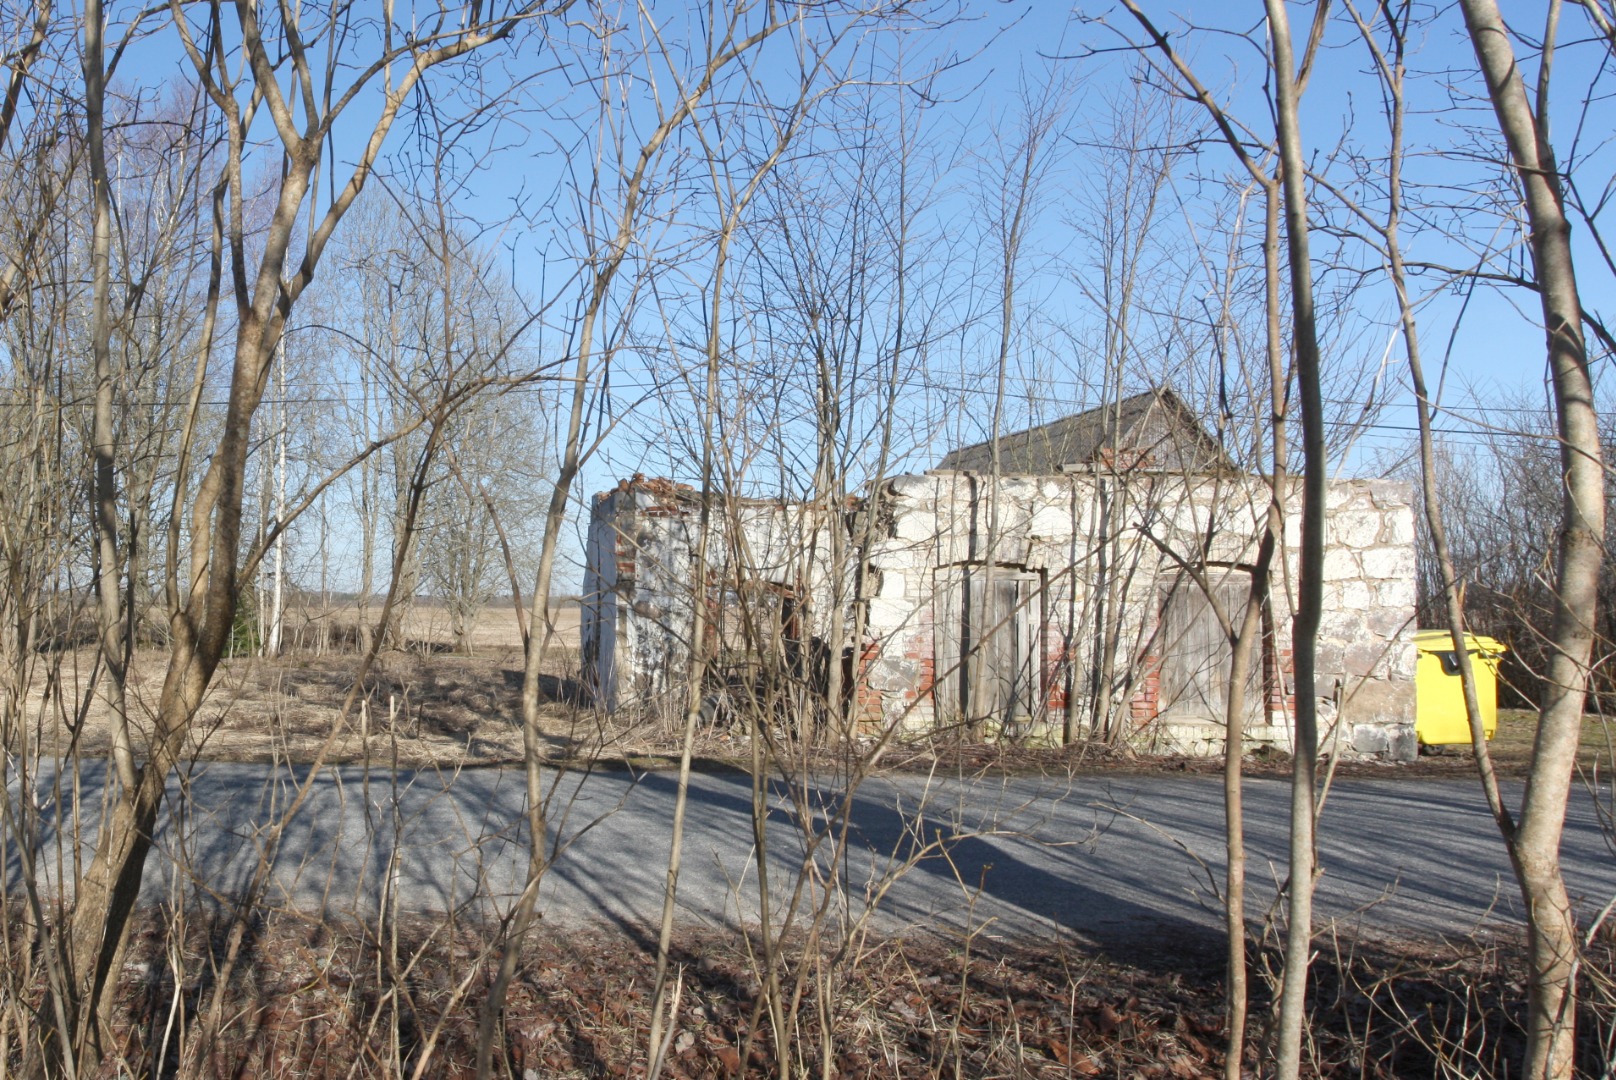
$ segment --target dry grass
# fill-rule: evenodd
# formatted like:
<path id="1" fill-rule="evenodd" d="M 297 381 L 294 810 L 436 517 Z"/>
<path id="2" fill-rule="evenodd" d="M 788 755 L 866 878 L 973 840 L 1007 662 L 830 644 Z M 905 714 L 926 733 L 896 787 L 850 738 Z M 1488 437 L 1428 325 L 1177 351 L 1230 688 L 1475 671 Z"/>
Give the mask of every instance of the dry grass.
<path id="1" fill-rule="evenodd" d="M 223 662 L 190 737 L 189 754 L 207 760 L 308 763 L 337 728 L 326 759 L 332 763 L 394 763 L 407 768 L 448 768 L 521 762 L 523 753 L 520 719 L 521 647 L 515 614 L 506 606 L 484 610 L 470 633 L 470 654 L 452 651 L 448 617 L 443 609 L 419 604 L 410 611 L 404 627 L 408 648 L 383 650 L 346 724 L 340 710 L 357 673 L 353 608 L 293 612 L 288 622 L 288 654 L 279 658 L 234 657 Z M 677 759 L 679 724 L 640 716 L 606 716 L 589 706 L 579 686 L 579 609 L 571 604 L 560 609 L 542 687 L 541 729 L 553 756 L 654 767 Z M 1144 758 L 1095 743 L 1053 748 L 1001 744 L 965 745 L 922 740 L 892 749 L 884 764 L 893 769 L 944 767 L 969 771 L 1050 772 L 1106 771 L 1211 773 L 1222 769 L 1219 759 Z M 30 709 L 39 743 L 50 752 L 102 756 L 110 751 L 109 711 L 99 696 L 86 693 L 94 651 L 88 648 L 62 656 L 61 680 L 31 694 Z M 167 653 L 149 647 L 138 652 L 128 680 L 137 747 L 145 740 L 161 687 Z M 1536 714 L 1503 708 L 1491 752 L 1502 776 L 1523 776 L 1529 766 Z M 1339 775 L 1428 777 L 1472 775 L 1474 757 L 1466 747 L 1452 747 L 1391 771 L 1382 763 L 1342 763 Z M 1607 775 L 1616 756 L 1616 734 L 1605 719 L 1586 717 L 1579 763 L 1585 774 Z M 703 730 L 695 750 L 704 759 L 743 763 L 750 757 L 744 741 L 731 731 Z M 1289 773 L 1288 756 L 1269 753 L 1248 758 L 1247 771 L 1255 775 Z M 811 754 L 829 766 L 853 751 L 843 748 Z M 323 653 L 315 647 L 322 639 L 346 644 Z"/>
<path id="2" fill-rule="evenodd" d="M 1490 747 L 1493 756 L 1501 767 L 1523 771 L 1529 763 L 1536 731 L 1537 713 L 1529 710 L 1499 709 L 1498 727 Z M 1597 770 L 1602 775 L 1608 774 L 1613 756 L 1613 742 L 1616 738 L 1616 730 L 1608 719 L 1587 714 L 1584 718 L 1577 763 L 1585 771 Z"/>
<path id="3" fill-rule="evenodd" d="M 522 759 L 520 708 L 523 656 L 513 611 L 485 610 L 471 635 L 471 655 L 451 652 L 447 617 L 439 608 L 416 607 L 404 625 L 407 648 L 383 650 L 345 723 L 341 708 L 353 687 L 360 660 L 352 647 L 353 609 L 328 613 L 334 639 L 350 647 L 321 653 L 313 648 L 315 619 L 298 625 L 288 637 L 306 644 L 279 658 L 232 657 L 222 663 L 192 731 L 187 753 L 206 760 L 310 762 L 334 731 L 328 758 L 332 763 L 395 762 L 402 767 L 450 767 L 514 762 Z M 33 692 L 29 707 L 41 746 L 56 753 L 107 754 L 111 744 L 110 711 L 101 695 L 89 693 L 93 651 L 86 649 L 63 657 L 61 683 Z M 543 686 L 542 729 L 558 755 L 583 754 L 611 745 L 622 733 L 605 730 L 580 696 L 577 680 L 578 610 L 571 606 L 561 612 Z M 155 714 L 167 658 L 166 652 L 147 648 L 137 652 L 127 681 L 136 746 L 144 744 Z"/>
<path id="4" fill-rule="evenodd" d="M 693 930 L 677 937 L 672 954 L 682 987 L 664 1076 L 677 1080 L 773 1075 L 785 1053 L 790 1075 L 892 1079 L 942 1076 L 1194 1080 L 1221 1075 L 1223 1052 L 1221 955 L 1215 940 L 1163 941 L 1124 959 L 1107 957 L 1071 940 L 1005 942 L 979 935 L 967 941 L 929 936 L 871 940 L 839 960 L 787 941 L 784 964 L 816 966 L 793 1043 L 779 1046 L 766 1018 L 752 1026 L 761 983 L 748 942 L 734 934 Z M 477 1018 L 497 954 L 487 928 L 417 919 L 380 927 L 272 914 L 254 926 L 242 966 L 223 992 L 227 1023 L 218 1038 L 200 1043 L 196 1020 L 211 1004 L 220 927 L 197 915 L 178 925 L 148 912 L 134 930 L 115 1000 L 116 1052 L 101 1075 L 149 1075 L 159 1055 L 186 1076 L 308 1077 L 469 1076 L 476 1049 Z M 1321 940 L 1310 1007 L 1307 1077 L 1507 1076 L 1520 1051 L 1524 993 L 1517 943 L 1386 943 Z M 655 945 L 632 931 L 604 929 L 542 934 L 525 950 L 499 1035 L 499 1075 L 515 1077 L 644 1077 Z M 1580 1065 L 1597 1073 L 1611 1029 L 1610 1001 L 1591 994 L 1578 1021 Z M 1269 1005 L 1259 979 L 1253 1004 L 1253 1073 Z M 1612 956 L 1604 950 L 1587 957 L 1588 970 L 1608 981 Z"/>
<path id="5" fill-rule="evenodd" d="M 1489 744 L 1490 755 L 1499 774 L 1511 778 L 1524 778 L 1529 770 L 1537 720 L 1536 711 L 1520 709 L 1499 709 L 1496 734 Z M 1616 728 L 1609 719 L 1587 714 L 1584 718 L 1577 765 L 1587 779 L 1604 778 L 1610 775 L 1612 763 L 1616 758 Z M 1474 752 L 1467 746 L 1447 746 L 1422 754 L 1418 761 L 1399 769 L 1398 774 L 1412 777 L 1475 776 Z"/>
<path id="6" fill-rule="evenodd" d="M 412 608 L 403 631 L 409 647 L 382 651 L 346 724 L 341 711 L 360 663 L 354 647 L 355 613 L 351 607 L 322 614 L 296 610 L 288 620 L 288 653 L 280 658 L 235 657 L 223 661 L 190 736 L 187 754 L 200 760 L 308 763 L 331 738 L 325 761 L 332 764 L 376 763 L 407 768 L 452 768 L 518 763 L 523 760 L 520 702 L 523 663 L 517 622 L 509 607 L 484 610 L 470 637 L 471 655 L 453 651 L 446 612 L 424 605 Z M 570 605 L 560 609 L 542 685 L 541 730 L 554 758 L 658 768 L 676 763 L 680 751 L 682 718 L 639 714 L 604 715 L 589 704 L 579 682 L 579 609 Z M 994 744 L 972 745 L 924 740 L 893 748 L 888 768 L 1065 773 L 1085 769 L 1174 769 L 1173 762 L 1157 764 L 1097 743 L 1055 748 Z M 94 652 L 89 647 L 63 657 L 61 686 L 67 691 L 34 692 L 29 703 L 41 745 L 51 752 L 103 756 L 110 752 L 110 711 L 100 696 L 91 694 L 82 725 L 71 722 L 85 700 Z M 128 680 L 136 747 L 145 742 L 161 688 L 167 653 L 148 647 L 137 654 Z M 700 730 L 694 752 L 705 761 L 746 765 L 751 757 L 744 735 L 722 725 Z M 807 760 L 826 766 L 842 764 L 857 746 L 806 748 Z M 322 653 L 316 646 L 323 638 L 344 645 Z M 806 751 L 793 747 L 793 761 Z"/>

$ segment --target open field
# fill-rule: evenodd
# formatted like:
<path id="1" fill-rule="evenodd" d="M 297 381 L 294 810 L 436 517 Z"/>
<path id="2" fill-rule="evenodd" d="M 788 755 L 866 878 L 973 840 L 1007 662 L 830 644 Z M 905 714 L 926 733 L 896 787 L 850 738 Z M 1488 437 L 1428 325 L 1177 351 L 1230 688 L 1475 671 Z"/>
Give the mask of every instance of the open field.
<path id="1" fill-rule="evenodd" d="M 288 654 L 275 659 L 236 656 L 223 662 L 191 737 L 189 751 L 202 760 L 311 762 L 322 752 L 329 763 L 449 768 L 519 763 L 523 754 L 520 715 L 522 652 L 516 615 L 508 605 L 483 610 L 469 635 L 470 653 L 454 652 L 446 611 L 418 603 L 404 621 L 405 648 L 382 649 L 345 722 L 341 713 L 359 667 L 353 606 L 322 613 L 293 610 L 288 616 Z M 656 766 L 678 756 L 680 728 L 677 717 L 607 716 L 591 707 L 579 683 L 579 609 L 574 603 L 560 606 L 545 668 L 540 726 L 554 757 Z M 1096 744 L 1054 748 L 921 742 L 892 748 L 885 760 L 888 767 L 1034 770 L 1217 771 L 1218 759 L 1148 759 Z M 75 748 L 90 757 L 110 752 L 109 712 L 101 695 L 88 693 L 94 653 L 87 647 L 62 658 L 60 681 L 33 690 L 28 705 L 40 744 L 59 754 L 75 745 L 73 716 L 84 713 Z M 1502 708 L 1491 754 L 1501 776 L 1525 776 L 1535 730 L 1535 712 Z M 160 649 L 138 651 L 128 680 L 138 747 L 155 711 L 167 656 Z M 1343 763 L 1342 775 L 1473 776 L 1473 754 L 1465 747 L 1450 747 L 1395 769 L 1379 763 Z M 1609 775 L 1616 736 L 1605 719 L 1586 717 L 1578 764 L 1586 775 Z M 743 740 L 723 730 L 702 730 L 697 755 L 718 762 L 749 757 Z M 1263 754 L 1250 757 L 1248 771 L 1258 775 L 1289 771 L 1285 754 Z M 322 651 L 321 640 L 338 643 Z"/>
<path id="2" fill-rule="evenodd" d="M 223 661 L 192 734 L 188 751 L 207 760 L 308 762 L 323 748 L 332 763 L 395 762 L 402 767 L 480 765 L 522 760 L 520 709 L 522 650 L 514 612 L 508 608 L 483 611 L 470 638 L 471 655 L 450 653 L 448 621 L 443 610 L 417 605 L 404 621 L 405 649 L 383 649 L 345 721 L 342 712 L 362 659 L 353 648 L 353 609 L 331 613 L 332 639 L 350 646 L 323 652 L 306 647 L 272 660 L 243 655 Z M 32 692 L 28 707 L 42 745 L 61 754 L 74 745 L 87 756 L 110 752 L 110 712 L 102 695 L 91 692 L 93 650 L 84 649 L 63 658 L 61 681 Z M 581 754 L 612 740 L 581 701 L 577 682 L 578 608 L 569 605 L 560 611 L 546 669 L 543 731 L 560 754 Z M 149 648 L 137 652 L 127 681 L 136 747 L 143 745 L 161 692 L 166 652 Z M 289 619 L 288 640 L 316 641 L 314 633 L 295 634 Z M 76 726 L 70 718 L 83 711 L 84 723 Z"/>

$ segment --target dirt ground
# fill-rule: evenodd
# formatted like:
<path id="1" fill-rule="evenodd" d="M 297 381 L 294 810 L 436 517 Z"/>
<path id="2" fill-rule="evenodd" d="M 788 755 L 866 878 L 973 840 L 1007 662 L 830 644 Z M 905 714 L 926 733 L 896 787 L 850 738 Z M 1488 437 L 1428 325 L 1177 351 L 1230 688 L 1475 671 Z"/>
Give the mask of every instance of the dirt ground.
<path id="1" fill-rule="evenodd" d="M 470 636 L 470 654 L 451 652 L 447 615 L 439 608 L 415 607 L 404 622 L 407 648 L 383 650 L 345 715 L 361 659 L 353 646 L 353 610 L 331 612 L 332 639 L 347 645 L 322 651 L 308 621 L 298 627 L 303 645 L 274 660 L 242 655 L 223 660 L 192 732 L 188 752 L 210 760 L 310 762 L 323 750 L 329 763 L 395 762 L 401 767 L 459 767 L 522 761 L 520 706 L 523 660 L 515 614 L 510 608 L 484 610 Z M 579 613 L 575 605 L 561 609 L 548 658 L 541 715 L 544 734 L 559 755 L 616 752 L 622 733 L 603 730 L 593 710 L 582 707 L 576 679 Z M 31 694 L 30 707 L 42 745 L 61 754 L 72 746 L 90 757 L 110 752 L 110 714 L 103 696 L 88 693 L 93 653 L 87 649 L 63 658 L 61 679 Z M 138 651 L 127 680 L 137 748 L 145 741 L 160 693 L 167 653 L 153 648 Z M 83 724 L 69 720 L 83 710 Z"/>
<path id="2" fill-rule="evenodd" d="M 395 764 L 407 768 L 455 768 L 517 763 L 523 758 L 520 712 L 522 653 L 515 613 L 507 606 L 483 610 L 469 635 L 470 653 L 454 651 L 445 610 L 417 604 L 404 623 L 405 649 L 385 649 L 344 715 L 360 662 L 354 644 L 355 611 L 350 607 L 321 613 L 297 612 L 288 625 L 289 652 L 275 660 L 242 655 L 224 660 L 191 736 L 189 753 L 212 760 L 308 763 L 321 756 L 330 764 Z M 677 717 L 607 716 L 590 706 L 579 683 L 579 608 L 567 603 L 558 612 L 541 686 L 541 729 L 551 758 L 662 767 L 678 759 L 681 727 Z M 888 748 L 884 768 L 1058 772 L 1108 771 L 1214 773 L 1223 767 L 1217 758 L 1147 758 L 1099 744 L 1052 748 L 1007 744 L 967 745 L 922 740 Z M 62 658 L 60 681 L 48 680 L 29 699 L 37 737 L 48 752 L 105 755 L 110 749 L 109 711 L 100 695 L 88 693 L 93 653 L 89 648 Z M 1471 777 L 1476 769 L 1469 748 L 1444 748 L 1405 765 L 1342 762 L 1339 776 Z M 1502 709 L 1491 753 L 1501 776 L 1522 777 L 1530 761 L 1535 713 Z M 154 648 L 138 652 L 128 680 L 137 747 L 144 742 L 161 688 L 166 654 Z M 1587 718 L 1579 762 L 1586 775 L 1610 771 L 1616 734 L 1601 717 Z M 722 729 L 703 729 L 698 738 L 697 757 L 719 763 L 745 763 L 750 754 L 742 738 Z M 1258 752 L 1248 755 L 1245 769 L 1252 775 L 1288 773 L 1287 755 Z M 818 751 L 828 764 L 835 753 Z M 322 639 L 340 643 L 322 650 Z"/>

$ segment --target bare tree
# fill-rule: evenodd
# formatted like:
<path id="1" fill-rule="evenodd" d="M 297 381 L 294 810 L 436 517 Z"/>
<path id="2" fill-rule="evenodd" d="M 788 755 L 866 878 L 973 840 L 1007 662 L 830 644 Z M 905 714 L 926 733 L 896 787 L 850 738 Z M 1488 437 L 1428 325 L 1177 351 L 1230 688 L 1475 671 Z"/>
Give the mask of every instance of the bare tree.
<path id="1" fill-rule="evenodd" d="M 588 30 L 598 53 L 596 77 L 600 89 L 597 128 L 586 142 L 597 165 L 590 183 L 580 186 L 576 240 L 580 295 L 570 331 L 571 389 L 565 400 L 558 466 L 545 513 L 529 616 L 522 698 L 529 854 L 526 885 L 507 921 L 500 965 L 480 1018 L 478 1076 L 491 1075 L 496 1030 L 506 993 L 535 918 L 539 887 L 553 854 L 548 809 L 554 789 L 543 780 L 546 745 L 540 726 L 543 676 L 555 632 L 552 591 L 558 554 L 578 472 L 599 444 L 599 430 L 592 431 L 587 418 L 600 374 L 608 370 L 648 280 L 635 269 L 649 265 L 648 235 L 662 194 L 657 187 L 668 151 L 733 72 L 744 71 L 753 53 L 782 29 L 806 25 L 807 11 L 768 3 L 724 6 L 713 21 L 688 27 L 700 47 L 682 54 L 679 41 L 647 10 L 627 19 L 645 41 L 642 53 L 619 51 L 617 17 L 600 10 Z M 615 91 L 642 78 L 651 78 L 651 124 L 638 134 L 617 125 Z"/>
<path id="2" fill-rule="evenodd" d="M 320 66 L 327 44 L 335 51 L 355 14 L 347 5 L 304 19 L 293 12 L 264 13 L 245 6 L 228 15 L 221 3 L 200 9 L 173 7 L 172 26 L 225 131 L 227 147 L 218 199 L 215 266 L 229 268 L 214 280 L 228 286 L 234 309 L 225 419 L 208 445 L 197 443 L 195 392 L 173 489 L 188 505 L 170 524 L 164 588 L 169 627 L 168 668 L 144 764 L 128 772 L 97 838 L 95 856 L 78 881 L 74 911 L 59 940 L 66 977 L 60 1002 L 66 1025 L 48 1036 L 39 1069 L 92 1066 L 103 1052 L 104 1003 L 133 910 L 168 776 L 182 753 L 187 733 L 228 642 L 242 585 L 242 513 L 251 432 L 288 319 L 306 289 L 339 222 L 362 190 L 400 110 L 432 68 L 509 36 L 536 9 L 516 6 L 491 18 L 481 8 L 406 32 L 388 19 L 380 27 L 374 55 L 359 67 Z M 321 210 L 312 200 L 316 174 L 339 117 L 380 81 L 376 116 L 346 177 Z M 247 229 L 247 171 L 258 118 L 265 118 L 275 131 L 280 168 L 273 204 L 260 237 Z M 104 15 L 97 4 L 87 20 L 85 72 L 91 98 L 101 95 Z M 199 392 L 206 376 L 222 290 L 212 292 L 194 386 Z M 193 495 L 187 479 L 193 462 L 207 460 Z M 189 567 L 181 578 L 181 535 L 190 545 Z M 237 73 L 225 58 L 237 49 L 246 70 Z M 312 221 L 295 255 L 304 213 Z M 92 130 L 101 106 L 91 106 Z"/>
<path id="3" fill-rule="evenodd" d="M 1603 558 L 1605 495 L 1600 435 L 1562 185 L 1546 125 L 1559 7 L 1550 5 L 1534 102 L 1528 95 L 1504 20 L 1492 0 L 1464 0 L 1461 9 L 1524 202 L 1558 423 L 1563 489 L 1559 543 L 1556 555 L 1552 643 L 1530 772 L 1518 822 L 1494 807 L 1516 871 L 1529 919 L 1530 964 L 1528 1038 L 1523 1074 L 1532 1078 L 1570 1077 L 1574 1064 L 1576 921 L 1557 858 L 1585 704 Z M 1479 735 L 1479 721 L 1472 710 L 1472 732 Z"/>
<path id="4" fill-rule="evenodd" d="M 1166 37 L 1132 0 L 1124 1 L 1191 98 L 1203 106 L 1248 173 L 1268 194 L 1268 227 L 1265 237 L 1269 353 L 1276 438 L 1274 503 L 1270 511 L 1270 530 L 1282 526 L 1289 485 L 1282 469 L 1282 401 L 1288 401 L 1289 376 L 1279 379 L 1281 309 L 1279 299 L 1281 272 L 1277 259 L 1280 213 L 1283 209 L 1291 296 L 1289 315 L 1302 424 L 1302 474 L 1301 537 L 1292 638 L 1296 707 L 1294 721 L 1286 946 L 1273 1051 L 1277 1076 L 1289 1079 L 1299 1075 L 1312 937 L 1312 897 L 1316 872 L 1315 834 L 1317 810 L 1318 700 L 1315 676 L 1317 636 L 1322 605 L 1324 505 L 1328 466 L 1321 387 L 1323 366 L 1318 336 L 1311 266 L 1305 168 L 1298 122 L 1298 101 L 1324 30 L 1327 5 L 1319 4 L 1300 65 L 1292 44 L 1287 12 L 1282 2 L 1265 2 L 1268 19 L 1268 66 L 1274 93 L 1276 175 L 1271 176 L 1250 154 L 1246 135 L 1217 103 Z M 1243 863 L 1243 853 L 1230 848 L 1230 867 Z M 1239 1070 L 1239 1061 L 1231 1056 L 1230 1070 Z"/>

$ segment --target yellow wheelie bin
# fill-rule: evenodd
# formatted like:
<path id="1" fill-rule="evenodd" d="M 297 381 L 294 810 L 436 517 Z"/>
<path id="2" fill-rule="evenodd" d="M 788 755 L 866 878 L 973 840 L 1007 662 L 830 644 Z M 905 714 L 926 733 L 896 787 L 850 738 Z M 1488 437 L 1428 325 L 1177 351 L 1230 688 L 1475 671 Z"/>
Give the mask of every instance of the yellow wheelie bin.
<path id="1" fill-rule="evenodd" d="M 1419 743 L 1428 746 L 1470 744 L 1471 738 L 1457 656 L 1454 651 L 1452 634 L 1446 630 L 1422 630 L 1416 632 L 1415 642 L 1418 653 L 1416 675 L 1416 732 Z M 1471 657 L 1484 733 L 1488 740 L 1494 736 L 1497 722 L 1497 677 L 1500 662 L 1508 647 L 1489 636 L 1465 634 L 1466 650 Z"/>

